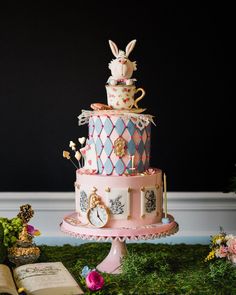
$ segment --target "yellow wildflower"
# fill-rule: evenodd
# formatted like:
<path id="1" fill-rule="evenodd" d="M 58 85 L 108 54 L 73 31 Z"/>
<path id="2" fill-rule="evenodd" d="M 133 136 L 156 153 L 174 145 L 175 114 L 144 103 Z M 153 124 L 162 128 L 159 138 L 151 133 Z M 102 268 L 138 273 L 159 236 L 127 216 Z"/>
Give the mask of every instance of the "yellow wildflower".
<path id="1" fill-rule="evenodd" d="M 214 258 L 215 254 L 215 250 L 211 250 L 213 251 L 210 251 L 208 255 L 205 259 L 205 263 L 206 262 Z"/>

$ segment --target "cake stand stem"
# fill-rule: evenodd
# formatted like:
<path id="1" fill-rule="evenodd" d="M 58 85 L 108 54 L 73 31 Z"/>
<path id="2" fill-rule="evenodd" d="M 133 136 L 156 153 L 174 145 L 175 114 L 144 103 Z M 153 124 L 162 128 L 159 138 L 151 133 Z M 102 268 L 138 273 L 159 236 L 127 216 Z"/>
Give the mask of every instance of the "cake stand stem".
<path id="1" fill-rule="evenodd" d="M 122 242 L 118 240 L 112 240 L 112 243 L 111 248 L 109 253 L 106 257 L 97 267 L 97 268 L 99 271 L 108 273 L 113 274 L 117 274 L 121 273 L 121 262 L 123 257 L 127 254 L 127 250 L 125 241 Z"/>

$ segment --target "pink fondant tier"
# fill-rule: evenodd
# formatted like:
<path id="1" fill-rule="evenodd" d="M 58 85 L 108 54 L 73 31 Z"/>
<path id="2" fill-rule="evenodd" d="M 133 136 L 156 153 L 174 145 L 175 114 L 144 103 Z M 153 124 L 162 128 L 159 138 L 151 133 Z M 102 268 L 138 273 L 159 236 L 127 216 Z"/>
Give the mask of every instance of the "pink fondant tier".
<path id="1" fill-rule="evenodd" d="M 163 211 L 162 207 L 162 171 L 158 169 L 149 169 L 147 172 L 139 174 L 135 176 L 114 176 L 92 175 L 80 174 L 78 169 L 75 186 L 76 194 L 76 211 L 78 214 L 78 219 L 83 225 L 88 223 L 86 213 L 89 207 L 89 198 L 93 190 L 96 189 L 96 194 L 100 196 L 102 203 L 108 207 L 110 217 L 108 223 L 104 226 L 107 228 L 131 228 L 145 226 L 143 225 L 155 224 L 161 221 Z"/>
<path id="2" fill-rule="evenodd" d="M 66 233 L 75 237 L 83 239 L 98 240 L 102 240 L 117 239 L 122 240 L 131 239 L 133 240 L 144 239 L 142 240 L 159 238 L 174 234 L 178 231 L 178 224 L 174 220 L 173 216 L 168 214 L 168 218 L 170 219 L 170 223 L 166 224 L 159 223 L 136 227 L 130 228 L 93 228 L 92 226 L 86 225 L 81 224 L 80 219 L 78 213 L 74 212 L 64 217 L 63 221 L 61 225 L 61 230 Z"/>

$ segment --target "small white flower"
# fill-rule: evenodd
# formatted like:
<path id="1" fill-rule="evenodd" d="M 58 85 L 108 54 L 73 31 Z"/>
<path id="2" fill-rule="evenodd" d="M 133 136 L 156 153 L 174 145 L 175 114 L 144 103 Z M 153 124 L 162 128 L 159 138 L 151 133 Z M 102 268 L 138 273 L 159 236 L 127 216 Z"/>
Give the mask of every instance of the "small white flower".
<path id="1" fill-rule="evenodd" d="M 218 259 L 220 256 L 220 250 L 218 249 L 216 249 L 215 254 L 215 255 Z"/>
<path id="2" fill-rule="evenodd" d="M 231 234 L 228 235 L 227 234 L 225 238 L 228 242 L 228 240 L 236 238 Z"/>
<path id="3" fill-rule="evenodd" d="M 216 244 L 221 245 L 222 241 L 222 239 L 217 239 L 216 242 Z"/>
<path id="4" fill-rule="evenodd" d="M 80 137 L 82 138 L 78 138 L 79 143 L 82 145 L 85 143 L 86 138 L 84 137 Z"/>

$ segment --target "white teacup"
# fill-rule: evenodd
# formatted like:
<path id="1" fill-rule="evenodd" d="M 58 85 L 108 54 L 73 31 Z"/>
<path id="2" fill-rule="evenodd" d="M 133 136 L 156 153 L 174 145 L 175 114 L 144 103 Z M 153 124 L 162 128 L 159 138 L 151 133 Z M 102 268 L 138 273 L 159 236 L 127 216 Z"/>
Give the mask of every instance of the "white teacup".
<path id="1" fill-rule="evenodd" d="M 144 97 L 145 93 L 144 89 L 140 88 L 136 89 L 137 88 L 133 85 L 113 85 L 115 86 L 110 85 L 106 85 L 107 97 L 107 101 L 109 106 L 113 107 L 113 109 L 130 109 L 134 106 L 135 108 L 139 108 L 138 107 L 137 103 Z M 141 95 L 137 98 L 136 99 L 134 98 L 135 94 L 140 91 L 141 91 Z"/>

